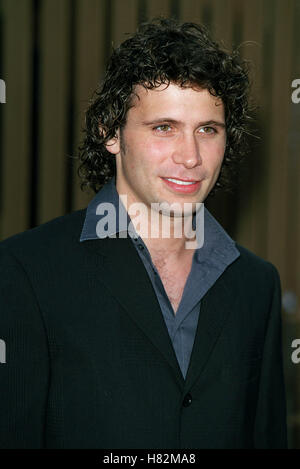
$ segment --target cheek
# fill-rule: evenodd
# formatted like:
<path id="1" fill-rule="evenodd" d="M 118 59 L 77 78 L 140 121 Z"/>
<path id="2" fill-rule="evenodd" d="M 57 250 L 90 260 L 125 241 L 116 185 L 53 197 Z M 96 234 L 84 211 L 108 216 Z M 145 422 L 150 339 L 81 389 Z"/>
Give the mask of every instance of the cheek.
<path id="1" fill-rule="evenodd" d="M 225 145 L 224 141 L 219 141 L 221 142 L 209 142 L 203 150 L 203 156 L 208 156 L 204 159 L 212 169 L 216 168 L 217 169 L 220 165 L 221 166 L 224 156 L 225 150 Z"/>
<path id="2" fill-rule="evenodd" d="M 162 161 L 172 153 L 173 146 L 170 141 L 161 139 L 154 140 L 152 139 L 146 139 L 143 144 L 142 151 L 145 159 L 151 164 L 154 162 L 158 162 Z"/>
<path id="3" fill-rule="evenodd" d="M 220 165 L 222 164 L 225 152 L 225 144 L 221 144 L 217 146 L 216 149 L 215 155 L 216 161 Z"/>

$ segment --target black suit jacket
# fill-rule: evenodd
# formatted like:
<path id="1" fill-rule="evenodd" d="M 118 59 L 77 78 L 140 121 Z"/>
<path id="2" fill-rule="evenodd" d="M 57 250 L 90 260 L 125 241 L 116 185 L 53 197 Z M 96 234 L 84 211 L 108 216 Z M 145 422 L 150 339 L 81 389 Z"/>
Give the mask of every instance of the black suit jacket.
<path id="1" fill-rule="evenodd" d="M 6 342 L 6 363 L 0 364 L 0 417 L 0 448 L 283 448 L 287 446 L 285 389 L 282 363 L 280 282 L 276 268 L 237 244 L 241 256 L 230 265 L 203 298 L 196 336 L 186 380 L 182 376 L 150 279 L 130 239 L 100 239 L 79 243 L 85 213 L 81 210 L 0 242 L 1 285 L 0 290 L 0 338 Z"/>

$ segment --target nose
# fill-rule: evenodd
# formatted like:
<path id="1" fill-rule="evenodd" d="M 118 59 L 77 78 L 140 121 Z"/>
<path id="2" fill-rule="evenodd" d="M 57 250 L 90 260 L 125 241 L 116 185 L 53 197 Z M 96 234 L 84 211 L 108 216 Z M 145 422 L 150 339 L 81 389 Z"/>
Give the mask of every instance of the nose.
<path id="1" fill-rule="evenodd" d="M 173 154 L 173 158 L 174 162 L 178 164 L 183 164 L 187 168 L 192 168 L 202 163 L 202 159 L 200 153 L 200 144 L 197 138 L 194 134 L 186 134 L 182 136 L 180 143 L 177 140 L 175 150 Z"/>

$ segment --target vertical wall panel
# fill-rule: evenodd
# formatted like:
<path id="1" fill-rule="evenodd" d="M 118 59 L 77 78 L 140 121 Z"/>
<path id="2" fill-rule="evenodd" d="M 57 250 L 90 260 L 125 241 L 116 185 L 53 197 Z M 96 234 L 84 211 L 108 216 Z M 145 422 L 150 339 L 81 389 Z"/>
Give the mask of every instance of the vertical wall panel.
<path id="1" fill-rule="evenodd" d="M 274 37 L 274 48 L 276 52 L 274 59 L 272 74 L 272 83 L 269 84 L 272 88 L 272 105 L 270 115 L 270 127 L 271 131 L 269 177 L 268 196 L 268 232 L 267 257 L 279 268 L 284 280 L 286 277 L 286 272 L 285 251 L 287 232 L 287 214 L 286 210 L 287 202 L 287 141 L 289 122 L 290 92 L 292 57 L 292 49 L 290 45 L 292 41 L 293 19 L 293 0 L 287 0 L 283 2 L 277 0 L 275 4 L 276 11 Z"/>
<path id="2" fill-rule="evenodd" d="M 183 1 L 181 0 L 180 9 L 180 17 L 181 21 L 188 22 L 196 22 L 200 23 L 205 22 L 205 15 L 203 14 L 205 9 L 210 8 L 210 1 L 206 0 L 197 1 L 191 0 L 187 0 Z"/>
<path id="3" fill-rule="evenodd" d="M 104 62 L 106 58 L 106 52 L 107 42 L 105 38 L 106 26 L 107 19 L 106 15 L 107 2 L 104 0 L 76 0 L 73 7 L 76 8 L 76 41 L 75 54 L 76 58 L 75 75 L 75 85 L 74 102 L 75 110 L 73 118 L 74 120 L 74 155 L 78 155 L 77 148 L 83 136 L 82 131 L 84 120 L 84 113 L 102 75 L 104 67 Z M 78 165 L 75 164 L 73 174 L 73 208 L 77 209 L 86 207 L 94 193 L 81 192 L 79 184 L 80 182 L 77 174 Z"/>
<path id="4" fill-rule="evenodd" d="M 71 117 L 68 113 L 68 88 L 70 80 L 69 69 L 70 53 L 69 55 L 70 16 L 71 0 L 44 0 L 42 4 L 41 17 L 41 40 L 40 44 L 41 68 L 40 74 L 41 78 L 39 108 L 40 122 L 40 143 L 38 147 L 39 158 L 37 183 L 38 187 L 38 200 L 37 223 L 39 224 L 62 214 L 65 210 L 66 170 L 67 148 L 67 129 L 68 121 Z"/>
<path id="5" fill-rule="evenodd" d="M 263 257 L 266 255 L 266 216 L 267 210 L 266 185 L 266 181 L 268 177 L 268 153 L 264 152 L 266 133 L 263 131 L 266 126 L 266 121 L 269 117 L 269 109 L 265 106 L 266 100 L 266 94 L 263 88 L 262 63 L 263 59 L 263 2 L 260 0 L 254 0 L 250 3 L 244 1 L 242 16 L 243 20 L 242 39 L 242 44 L 240 48 L 241 55 L 250 62 L 251 96 L 258 107 L 258 113 L 254 113 L 257 120 L 253 126 L 253 132 L 257 137 L 252 139 L 252 152 L 247 156 L 247 160 L 242 166 L 248 169 L 244 174 L 245 180 L 247 180 L 247 190 L 244 191 L 240 200 L 238 216 L 238 228 L 237 237 L 239 242 Z M 262 113 L 264 113 L 264 118 L 262 119 Z M 262 140 L 257 138 L 262 136 Z"/>
<path id="6" fill-rule="evenodd" d="M 196 2 L 193 0 L 184 0 L 186 1 L 181 1 L 180 6 L 180 17 L 181 21 L 188 22 L 192 21 L 196 22 L 200 21 L 201 15 L 201 2 Z"/>
<path id="7" fill-rule="evenodd" d="M 285 304 L 285 316 L 284 316 L 288 347 L 294 338 L 300 338 L 300 224 L 300 135 L 299 131 L 300 127 L 300 103 L 294 104 L 290 97 L 289 110 L 288 148 L 287 155 L 288 191 L 287 196 L 287 204 L 285 208 L 287 213 L 287 233 L 285 251 L 286 272 L 285 285 L 286 291 L 283 295 L 294 295 L 295 303 L 293 310 L 289 310 L 288 305 Z M 292 413 L 290 420 L 292 425 L 293 433 L 293 444 L 300 446 L 300 369 L 299 364 L 293 364 L 289 359 L 288 364 L 288 380 L 290 399 L 290 405 Z M 291 81 L 296 78 L 300 79 L 300 58 L 299 53 L 300 31 L 299 27 L 300 17 L 300 3 L 296 0 L 294 3 L 293 26 L 292 58 L 291 71 Z M 290 95 L 293 90 L 290 86 Z"/>
<path id="8" fill-rule="evenodd" d="M 171 14 L 171 0 L 148 0 L 147 3 L 147 10 L 148 18 L 150 19 L 152 18 L 160 15 L 167 16 Z"/>
<path id="9" fill-rule="evenodd" d="M 233 47 L 233 39 L 235 7 L 236 0 L 225 0 L 221 3 L 217 0 L 211 0 L 210 5 L 211 10 L 210 15 L 211 21 L 210 25 L 208 24 L 211 33 L 214 40 L 220 42 L 221 47 L 231 51 Z M 232 236 L 236 233 L 234 231 L 235 225 L 233 218 L 236 214 L 235 201 L 235 197 L 231 194 L 225 192 L 223 193 L 217 193 L 215 197 L 207 200 L 207 207 L 216 217 Z"/>
<path id="10" fill-rule="evenodd" d="M 138 0 L 113 0 L 112 35 L 113 43 L 115 47 L 117 46 L 128 37 L 128 33 L 132 33 L 136 30 L 138 21 Z"/>
<path id="11" fill-rule="evenodd" d="M 287 269 L 286 278 L 287 288 L 296 293 L 298 300 L 298 320 L 300 325 L 300 223 L 300 128 L 300 104 L 293 103 L 291 97 L 290 98 L 288 107 L 290 116 L 289 120 L 287 162 L 288 166 L 288 199 L 286 208 L 287 214 L 287 243 L 286 248 L 287 254 L 286 259 Z M 296 78 L 300 79 L 300 56 L 299 52 L 300 36 L 300 30 L 299 26 L 300 20 L 300 1 L 295 1 L 293 20 L 292 65 L 291 66 L 291 81 Z M 290 96 L 294 89 L 289 82 Z"/>
<path id="12" fill-rule="evenodd" d="M 2 163 L 1 187 L 2 205 L 0 230 L 2 239 L 28 228 L 30 212 L 29 200 L 30 188 L 30 179 L 31 107 L 32 100 L 31 93 L 32 65 L 32 1 L 20 1 L 3 0 L 4 22 L 4 43 L 3 74 L 2 78 L 6 83 L 6 104 L 2 104 L 3 136 L 2 148 L 4 157 Z"/>
<path id="13" fill-rule="evenodd" d="M 232 48 L 233 35 L 234 7 L 234 0 L 224 0 L 221 2 L 218 0 L 211 0 L 213 21 L 212 22 L 211 29 L 214 39 L 223 43 L 225 47 L 231 50 Z"/>

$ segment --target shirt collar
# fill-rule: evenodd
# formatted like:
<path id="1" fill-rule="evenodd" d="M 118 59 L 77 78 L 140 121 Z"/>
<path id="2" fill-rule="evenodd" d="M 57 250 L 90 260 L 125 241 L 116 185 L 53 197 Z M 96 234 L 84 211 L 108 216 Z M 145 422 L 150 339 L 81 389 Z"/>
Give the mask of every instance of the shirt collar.
<path id="1" fill-rule="evenodd" d="M 105 211 L 105 203 L 107 208 L 113 206 L 115 211 L 114 222 L 105 226 L 105 237 L 116 237 L 117 233 L 124 232 L 125 238 L 129 229 L 130 236 L 138 238 L 138 235 L 130 223 L 131 220 L 122 202 L 116 189 L 114 176 L 108 183 L 103 186 L 91 201 L 87 207 L 85 219 L 80 238 L 80 242 L 99 239 L 97 232 L 97 225 L 103 216 L 108 215 Z M 235 242 L 228 234 L 207 209 L 203 205 L 204 213 L 204 239 L 205 257 L 209 256 L 211 263 L 215 258 L 217 263 L 227 265 L 237 258 L 240 254 L 235 245 Z M 201 247 L 196 250 L 196 260 L 202 262 Z M 97 213 L 97 209 L 100 204 L 102 208 L 101 213 Z"/>

